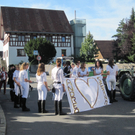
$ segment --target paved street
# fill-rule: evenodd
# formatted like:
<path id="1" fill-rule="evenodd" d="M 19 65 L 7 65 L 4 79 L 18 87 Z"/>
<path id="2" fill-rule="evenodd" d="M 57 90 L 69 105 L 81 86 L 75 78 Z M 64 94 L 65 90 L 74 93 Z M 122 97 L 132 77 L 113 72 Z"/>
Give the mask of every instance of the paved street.
<path id="1" fill-rule="evenodd" d="M 34 90 L 30 92 L 30 96 L 27 101 L 27 106 L 32 110 L 29 112 L 22 112 L 20 107 L 19 109 L 13 109 L 13 102 L 10 101 L 9 93 L 9 89 L 7 89 L 7 91 L 6 95 L 3 95 L 3 89 L 0 95 L 0 103 L 5 113 L 7 125 L 7 135 L 84 135 L 82 134 L 89 135 L 134 135 L 135 133 L 135 102 L 131 102 L 125 101 L 120 97 L 120 93 L 118 91 L 117 94 L 117 98 L 119 101 L 118 103 L 114 103 L 111 105 L 100 108 L 94 109 L 90 111 L 85 112 L 72 115 L 71 116 L 69 106 L 66 95 L 65 97 L 64 95 L 63 106 L 63 110 L 69 114 L 65 116 L 55 116 L 54 113 L 54 105 L 52 99 L 52 95 L 49 91 L 48 94 L 46 104 L 46 109 L 49 110 L 49 113 L 45 114 L 38 113 L 37 104 L 37 96 L 36 83 L 33 83 Z M 51 83 L 50 76 L 47 79 L 50 86 Z M 35 77 L 32 77 L 32 80 L 35 81 Z"/>

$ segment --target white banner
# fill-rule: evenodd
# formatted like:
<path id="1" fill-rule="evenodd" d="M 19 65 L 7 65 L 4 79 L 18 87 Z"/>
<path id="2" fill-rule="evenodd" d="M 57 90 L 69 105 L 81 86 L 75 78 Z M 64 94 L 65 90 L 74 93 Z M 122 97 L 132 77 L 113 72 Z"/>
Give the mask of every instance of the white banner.
<path id="1" fill-rule="evenodd" d="M 72 114 L 75 113 L 90 110 L 94 108 L 96 108 L 104 106 L 109 104 L 109 100 L 102 80 L 102 76 L 100 75 L 98 76 L 89 77 L 79 78 L 65 78 L 64 82 L 67 93 L 69 103 L 71 112 Z"/>

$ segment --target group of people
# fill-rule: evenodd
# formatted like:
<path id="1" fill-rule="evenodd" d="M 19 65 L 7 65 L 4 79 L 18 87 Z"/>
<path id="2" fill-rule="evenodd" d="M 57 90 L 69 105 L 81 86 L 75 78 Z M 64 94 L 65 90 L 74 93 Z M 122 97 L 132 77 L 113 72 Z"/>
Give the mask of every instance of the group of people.
<path id="1" fill-rule="evenodd" d="M 70 65 L 70 61 L 65 62 L 67 63 L 63 63 L 63 68 L 64 76 L 67 78 L 74 78 L 81 77 L 85 77 L 89 76 L 89 73 L 86 67 L 86 63 L 84 62 L 80 64 L 80 60 L 79 62 L 78 60 L 76 64 L 72 62 Z"/>
<path id="2" fill-rule="evenodd" d="M 106 80 L 107 88 L 107 92 L 110 99 L 110 103 L 117 102 L 116 98 L 115 100 L 116 90 L 116 77 L 118 73 L 118 66 L 114 64 L 114 60 L 111 58 L 110 57 L 108 64 L 106 68 L 107 73 L 104 73 L 103 70 L 103 66 L 101 61 L 97 60 L 95 63 L 95 67 L 92 69 L 93 71 L 94 76 L 99 75 L 105 75 L 107 76 Z M 73 63 L 71 63 L 71 66 L 69 61 L 67 61 L 67 62 L 62 65 L 64 65 L 63 69 L 64 73 L 64 75 L 66 78 L 70 78 L 85 77 L 89 76 L 89 73 L 86 67 L 86 65 L 83 61 L 80 66 L 80 61 L 77 62 L 76 65 Z"/>
<path id="3" fill-rule="evenodd" d="M 26 101 L 28 96 L 29 90 L 29 83 L 33 82 L 28 79 L 28 74 L 29 70 L 28 72 L 29 63 L 23 63 L 20 67 L 20 65 L 13 66 L 15 65 L 11 65 L 9 66 L 9 70 L 8 74 L 5 70 L 5 67 L 2 67 L 2 70 L 1 75 L 2 73 L 0 84 L 0 91 L 3 83 L 4 83 L 4 94 L 6 94 L 6 86 L 7 78 L 9 78 L 8 81 L 9 87 L 11 88 L 10 93 L 11 99 L 14 103 L 14 108 L 19 108 L 18 104 L 19 104 L 21 108 L 22 106 L 22 111 L 30 111 L 30 109 L 26 107 Z"/>
<path id="4" fill-rule="evenodd" d="M 14 101 L 14 108 L 19 108 L 18 103 L 18 101 L 21 108 L 22 106 L 22 111 L 30 111 L 30 109 L 26 107 L 26 103 L 29 92 L 29 83 L 33 82 L 29 79 L 28 74 L 29 63 L 23 63 L 21 66 L 17 65 L 16 66 L 12 65 L 9 67 L 9 71 L 7 75 L 4 67 L 2 67 L 2 71 L 1 74 L 3 79 L 1 79 L 0 84 L 0 90 L 3 83 L 4 83 L 4 95 L 6 92 L 6 82 L 7 76 L 9 77 L 8 84 L 9 84 L 11 89 L 10 93 L 11 97 L 11 100 Z M 65 92 L 64 79 L 64 77 L 69 78 L 85 77 L 89 76 L 89 73 L 84 62 L 80 64 L 79 60 L 76 64 L 72 62 L 71 65 L 69 60 L 65 63 L 63 63 L 63 69 L 61 66 L 61 59 L 57 59 L 56 61 L 56 65 L 57 66 L 52 69 L 51 77 L 53 81 L 53 86 L 55 90 L 54 97 L 55 115 L 63 115 L 67 114 L 62 111 L 62 104 L 63 92 Z M 97 60 L 95 63 L 95 67 L 93 70 L 94 75 L 102 75 L 106 74 L 107 76 L 106 81 L 108 89 L 108 95 L 110 99 L 110 103 L 118 101 L 115 99 L 116 89 L 116 76 L 118 73 L 118 69 L 117 65 L 114 65 L 114 63 L 113 59 L 110 59 L 108 64 L 106 68 L 107 73 L 103 73 L 103 66 L 101 61 Z M 37 84 L 38 98 L 38 112 L 41 113 L 46 113 L 48 112 L 45 107 L 46 100 L 47 96 L 47 91 L 51 91 L 48 87 L 46 75 L 45 71 L 45 67 L 44 63 L 40 63 L 37 70 L 36 77 Z M 111 90 L 113 90 L 113 94 L 112 96 Z"/>

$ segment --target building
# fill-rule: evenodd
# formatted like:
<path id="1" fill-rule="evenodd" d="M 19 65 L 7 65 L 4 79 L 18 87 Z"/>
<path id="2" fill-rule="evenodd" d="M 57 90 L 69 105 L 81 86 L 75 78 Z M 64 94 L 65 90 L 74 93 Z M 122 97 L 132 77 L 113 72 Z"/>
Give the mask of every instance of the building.
<path id="1" fill-rule="evenodd" d="M 108 61 L 109 58 L 113 58 L 115 56 L 113 55 L 114 41 L 112 40 L 95 40 L 95 44 L 96 42 L 98 49 L 99 47 L 99 52 L 98 57 L 94 58 L 97 59 L 99 59 L 103 61 L 107 59 Z"/>
<path id="2" fill-rule="evenodd" d="M 28 62 L 28 58 L 24 51 L 24 47 L 27 42 L 31 39 L 40 38 L 40 37 L 45 38 L 50 41 L 55 45 L 56 49 L 57 52 L 56 57 L 60 57 L 63 53 L 65 57 L 66 56 L 70 56 L 74 54 L 73 39 L 73 31 L 64 12 L 65 11 L 54 10 L 34 9 L 30 8 L 26 8 L 6 7 L 0 7 L 0 40 L 3 40 L 3 59 L 6 60 L 7 66 L 11 64 L 17 64 L 21 61 Z"/>
<path id="3" fill-rule="evenodd" d="M 80 52 L 81 44 L 84 40 L 86 36 L 86 20 L 84 19 L 73 19 L 75 20 L 71 20 L 70 23 L 71 26 L 73 31 L 74 31 L 74 55 L 75 57 L 80 56 Z"/>

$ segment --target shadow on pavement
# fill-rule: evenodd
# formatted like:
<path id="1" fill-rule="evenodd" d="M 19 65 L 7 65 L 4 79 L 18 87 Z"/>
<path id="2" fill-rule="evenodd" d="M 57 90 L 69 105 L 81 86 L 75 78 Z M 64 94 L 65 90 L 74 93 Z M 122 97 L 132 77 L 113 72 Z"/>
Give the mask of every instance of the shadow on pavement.
<path id="1" fill-rule="evenodd" d="M 46 109 L 49 110 L 49 113 L 45 114 L 38 113 L 37 104 L 37 91 L 35 90 L 30 92 L 30 97 L 27 101 L 27 106 L 32 110 L 29 112 L 22 112 L 20 107 L 19 109 L 13 109 L 13 102 L 10 101 L 9 92 L 9 90 L 5 96 L 1 94 L 0 95 L 1 100 L 1 104 L 4 110 L 7 122 L 7 135 L 84 135 L 82 134 L 91 135 L 125 135 L 134 134 L 135 132 L 135 127 L 134 129 L 135 121 L 135 112 L 134 108 L 135 106 L 135 102 L 131 102 L 125 101 L 121 98 L 119 93 L 117 93 L 117 98 L 119 101 L 118 103 L 114 103 L 111 105 L 106 106 L 101 108 L 94 109 L 90 111 L 78 113 L 76 114 L 61 116 L 55 116 L 54 113 L 54 104 L 52 100 L 52 95 L 49 91 L 48 94 L 46 104 Z M 66 96 L 64 96 L 63 105 L 63 110 L 66 112 L 70 113 L 68 101 Z"/>

